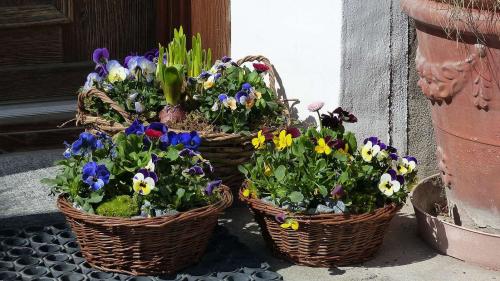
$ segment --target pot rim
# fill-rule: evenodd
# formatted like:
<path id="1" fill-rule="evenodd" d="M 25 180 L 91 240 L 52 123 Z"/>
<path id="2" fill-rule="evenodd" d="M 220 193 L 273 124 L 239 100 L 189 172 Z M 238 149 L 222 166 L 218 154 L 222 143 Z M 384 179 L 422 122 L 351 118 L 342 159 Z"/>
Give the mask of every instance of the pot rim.
<path id="1" fill-rule="evenodd" d="M 400 5 L 402 10 L 411 17 L 417 21 L 442 29 L 450 21 L 449 16 L 450 7 L 451 5 L 434 0 L 401 0 Z M 461 32 L 470 33 L 470 34 L 479 32 L 485 35 L 496 36 L 500 36 L 500 12 L 495 13 L 487 10 L 472 9 L 468 9 L 475 21 L 475 22 L 479 22 L 474 31 L 467 23 L 460 21 L 454 21 L 453 29 L 457 29 Z M 492 21 L 492 19 L 498 18 L 498 20 Z"/>

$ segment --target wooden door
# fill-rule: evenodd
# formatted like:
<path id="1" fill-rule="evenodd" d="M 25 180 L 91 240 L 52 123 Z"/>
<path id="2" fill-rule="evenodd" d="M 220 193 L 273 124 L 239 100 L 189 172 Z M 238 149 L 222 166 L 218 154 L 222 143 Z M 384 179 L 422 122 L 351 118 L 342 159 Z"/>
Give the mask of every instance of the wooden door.
<path id="1" fill-rule="evenodd" d="M 76 102 L 76 91 L 84 83 L 86 76 L 94 67 L 91 57 L 93 49 L 100 47 L 107 47 L 112 58 L 120 60 L 132 52 L 143 53 L 157 46 L 157 42 L 165 43 L 170 40 L 173 28 L 183 24 L 189 36 L 192 32 L 199 32 L 203 35 L 204 45 L 213 49 L 215 57 L 229 54 L 229 0 L 33 0 L 0 0 L 0 153 L 29 146 L 31 150 L 40 146 L 40 139 L 53 143 L 59 144 L 64 140 L 55 125 L 74 115 L 72 102 Z M 61 103 L 71 107 L 62 114 Z M 29 118 L 17 118 L 23 116 L 24 109 Z M 52 132 L 58 132 L 52 137 L 46 138 Z M 57 109 L 51 110 L 53 103 Z M 29 123 L 20 126 L 19 122 Z M 17 115 L 9 116 L 11 111 Z"/>

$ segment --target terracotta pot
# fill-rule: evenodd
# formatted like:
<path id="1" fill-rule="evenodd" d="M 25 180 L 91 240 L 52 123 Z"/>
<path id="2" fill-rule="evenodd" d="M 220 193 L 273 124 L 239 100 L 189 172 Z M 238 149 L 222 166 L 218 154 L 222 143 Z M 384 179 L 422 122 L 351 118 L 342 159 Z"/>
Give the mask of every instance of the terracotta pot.
<path id="1" fill-rule="evenodd" d="M 446 188 L 448 200 L 456 220 L 466 224 L 470 218 L 477 226 L 489 226 L 500 230 L 500 42 L 500 13 L 494 14 L 485 10 L 468 10 L 463 12 L 469 14 L 476 22 L 454 22 L 452 29 L 459 31 L 454 33 L 445 32 L 443 27 L 450 26 L 450 11 L 455 8 L 443 3 L 427 0 L 402 0 L 401 5 L 403 10 L 414 19 L 417 31 L 418 47 L 416 58 L 417 71 L 420 77 L 418 84 L 430 102 L 432 110 L 432 119 L 436 136 L 438 163 Z"/>

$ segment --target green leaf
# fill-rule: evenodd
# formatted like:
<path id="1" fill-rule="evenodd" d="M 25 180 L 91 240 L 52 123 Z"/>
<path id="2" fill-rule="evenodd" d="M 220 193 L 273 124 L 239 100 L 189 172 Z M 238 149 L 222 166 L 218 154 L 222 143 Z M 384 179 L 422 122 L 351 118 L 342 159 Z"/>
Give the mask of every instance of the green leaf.
<path id="1" fill-rule="evenodd" d="M 173 147 L 170 147 L 167 152 L 165 156 L 168 159 L 172 161 L 174 161 L 179 157 L 179 153 L 178 150 Z"/>
<path id="2" fill-rule="evenodd" d="M 357 150 L 357 141 L 355 135 L 351 132 L 348 132 L 344 133 L 344 139 L 347 143 L 349 146 L 349 151 L 351 154 L 355 151 Z"/>
<path id="3" fill-rule="evenodd" d="M 297 191 L 295 191 L 289 194 L 291 195 L 287 196 L 290 198 L 291 202 L 295 203 L 299 203 L 303 201 L 304 199 L 304 198 L 303 194 Z"/>
<path id="4" fill-rule="evenodd" d="M 248 175 L 248 171 L 246 167 L 242 165 L 239 165 L 238 168 L 239 171 L 247 177 Z"/>
<path id="5" fill-rule="evenodd" d="M 320 193 L 323 197 L 327 196 L 328 192 L 327 188 L 326 188 L 323 186 L 319 186 L 318 188 Z"/>
<path id="6" fill-rule="evenodd" d="M 94 193 L 91 193 L 89 198 L 86 201 L 90 203 L 100 203 L 102 200 L 104 196 L 104 194 L 99 194 L 96 192 L 92 192 Z"/>
<path id="7" fill-rule="evenodd" d="M 349 173 L 346 171 L 344 171 L 340 176 L 338 180 L 339 180 L 339 183 L 343 184 L 347 182 L 349 178 Z"/>
<path id="8" fill-rule="evenodd" d="M 179 188 L 176 193 L 177 197 L 177 200 L 180 200 L 185 194 L 185 189 L 181 188 Z"/>
<path id="9" fill-rule="evenodd" d="M 285 180 L 286 171 L 286 167 L 282 165 L 279 165 L 274 171 L 274 175 L 279 182 L 283 182 L 284 178 Z"/>

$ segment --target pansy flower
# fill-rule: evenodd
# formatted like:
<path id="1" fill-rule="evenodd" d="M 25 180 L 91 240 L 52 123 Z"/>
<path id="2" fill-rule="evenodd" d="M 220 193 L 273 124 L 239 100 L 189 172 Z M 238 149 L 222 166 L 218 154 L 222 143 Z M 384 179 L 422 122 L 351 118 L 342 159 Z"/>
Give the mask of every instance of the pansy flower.
<path id="1" fill-rule="evenodd" d="M 128 77 L 130 73 L 128 69 L 121 66 L 119 62 L 115 60 L 110 60 L 106 65 L 106 69 L 108 73 L 108 81 L 112 83 L 123 81 Z"/>
<path id="2" fill-rule="evenodd" d="M 234 111 L 235 109 L 236 111 L 237 106 L 237 102 L 235 98 L 231 97 L 230 96 L 227 100 L 227 105 L 230 109 Z"/>
<path id="3" fill-rule="evenodd" d="M 254 137 L 251 142 L 255 149 L 261 149 L 265 147 L 265 143 L 266 139 L 264 135 L 262 130 L 259 130 L 255 139 Z"/>
<path id="4" fill-rule="evenodd" d="M 194 157 L 199 155 L 199 153 L 193 150 L 188 148 L 185 148 L 180 151 L 179 150 L 179 155 L 181 158 L 190 157 Z"/>
<path id="5" fill-rule="evenodd" d="M 92 134 L 87 132 L 82 132 L 79 136 L 79 137 L 71 146 L 71 154 L 74 155 L 86 155 L 90 153 L 95 150 L 103 148 L 103 145 L 100 139 L 96 138 L 97 137 Z"/>
<path id="6" fill-rule="evenodd" d="M 286 132 L 286 130 L 281 130 L 279 134 L 273 138 L 273 141 L 276 147 L 276 149 L 281 150 L 285 149 L 286 147 L 290 147 L 292 144 L 292 135 Z"/>
<path id="7" fill-rule="evenodd" d="M 345 195 L 345 193 L 342 185 L 337 185 L 332 189 L 331 194 L 332 198 L 336 200 L 340 199 L 341 198 Z"/>
<path id="8" fill-rule="evenodd" d="M 178 136 L 179 143 L 183 144 L 184 148 L 192 149 L 193 150 L 197 150 L 201 143 L 201 139 L 197 132 L 195 131 L 190 132 L 192 133 L 182 132 L 184 133 L 179 133 Z"/>
<path id="9" fill-rule="evenodd" d="M 243 83 L 241 89 L 241 90 L 246 92 L 250 92 L 252 88 L 251 84 L 247 83 Z"/>
<path id="10" fill-rule="evenodd" d="M 408 156 L 401 158 L 401 161 L 399 162 L 397 166 L 397 170 L 400 175 L 405 175 L 414 171 L 416 167 L 417 163 L 417 161 L 415 157 Z"/>
<path id="11" fill-rule="evenodd" d="M 324 154 L 329 155 L 332 151 L 332 150 L 325 140 L 324 138 L 320 138 L 319 140 L 318 138 L 317 144 L 315 147 L 315 152 L 319 154 Z"/>
<path id="12" fill-rule="evenodd" d="M 258 91 L 255 91 L 254 93 L 256 97 L 257 101 L 258 100 L 262 98 L 262 93 Z"/>
<path id="13" fill-rule="evenodd" d="M 205 194 L 209 196 L 213 194 L 213 190 L 221 185 L 222 181 L 223 180 L 216 180 L 208 183 L 204 191 Z"/>
<path id="14" fill-rule="evenodd" d="M 287 127 L 286 129 L 286 133 L 291 135 L 292 138 L 296 138 L 300 136 L 301 134 L 300 130 L 298 128 L 292 127 Z"/>
<path id="15" fill-rule="evenodd" d="M 244 105 L 246 102 L 248 98 L 248 93 L 244 91 L 240 91 L 236 93 L 235 98 L 238 103 L 242 105 Z"/>
<path id="16" fill-rule="evenodd" d="M 160 149 L 165 150 L 168 146 L 172 145 L 174 146 L 178 144 L 179 142 L 179 138 L 178 134 L 172 131 L 170 131 L 166 134 L 163 134 L 159 139 L 159 143 Z"/>
<path id="17" fill-rule="evenodd" d="M 205 175 L 204 171 L 202 167 L 198 165 L 195 165 L 189 168 L 184 170 L 183 173 L 183 174 L 193 176 L 198 176 L 202 177 Z"/>
<path id="18" fill-rule="evenodd" d="M 253 66 L 256 71 L 260 73 L 264 72 L 270 69 L 266 64 L 260 63 L 253 63 Z"/>
<path id="19" fill-rule="evenodd" d="M 125 134 L 128 135 L 132 134 L 139 135 L 143 135 L 145 132 L 145 128 L 143 124 L 138 120 L 137 119 L 126 129 L 125 130 Z"/>
<path id="20" fill-rule="evenodd" d="M 158 139 L 162 136 L 166 134 L 168 131 L 168 129 L 163 123 L 159 122 L 152 122 L 150 125 L 145 128 L 145 135 L 149 137 L 154 139 Z"/>
<path id="21" fill-rule="evenodd" d="M 198 77 L 199 78 L 204 80 L 209 78 L 211 75 L 210 73 L 206 71 L 202 71 Z"/>
<path id="22" fill-rule="evenodd" d="M 290 228 L 295 231 L 298 230 L 299 226 L 299 224 L 297 220 L 290 218 L 285 219 L 285 222 L 280 225 L 281 228 L 288 229 Z"/>
<path id="23" fill-rule="evenodd" d="M 231 61 L 231 58 L 227 56 L 223 56 L 221 59 L 221 60 L 223 63 L 227 63 Z"/>
<path id="24" fill-rule="evenodd" d="M 100 165 L 95 162 L 87 162 L 82 169 L 82 179 L 85 183 L 89 185 L 89 186 L 92 191 L 96 191 L 100 189 L 109 182 L 110 173 L 104 164 L 100 164 Z"/>
<path id="25" fill-rule="evenodd" d="M 391 196 L 395 193 L 399 191 L 404 183 L 404 179 L 401 175 L 397 175 L 396 171 L 390 169 L 388 172 L 382 175 L 380 181 L 378 185 L 379 190 L 385 195 L 387 196 Z"/>
<path id="26" fill-rule="evenodd" d="M 203 84 L 204 89 L 206 90 L 212 88 L 215 84 L 215 78 L 212 74 Z"/>
<path id="27" fill-rule="evenodd" d="M 142 195 L 148 195 L 154 188 L 155 190 L 155 184 L 157 180 L 157 178 L 156 174 L 145 169 L 142 169 L 138 171 L 133 178 L 133 190 L 139 194 Z"/>
<path id="28" fill-rule="evenodd" d="M 363 160 L 367 162 L 371 162 L 373 158 L 374 157 L 379 153 L 381 149 L 378 138 L 374 137 L 370 137 L 370 138 L 364 140 L 364 145 L 362 148 L 361 153 Z"/>
<path id="29" fill-rule="evenodd" d="M 145 167 L 145 169 L 149 171 L 154 172 L 156 164 L 159 160 L 159 159 L 158 155 L 152 153 L 151 158 L 148 163 Z"/>
<path id="30" fill-rule="evenodd" d="M 95 49 L 92 56 L 93 60 L 96 64 L 105 64 L 109 58 L 109 52 L 107 48 L 98 48 L 96 49 Z"/>
<path id="31" fill-rule="evenodd" d="M 99 74 L 95 72 L 92 72 L 87 75 L 86 81 L 84 85 L 82 90 L 85 91 L 87 91 L 94 87 L 95 83 L 99 83 L 102 82 L 102 78 Z"/>

